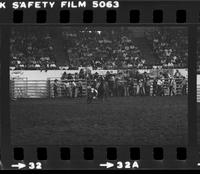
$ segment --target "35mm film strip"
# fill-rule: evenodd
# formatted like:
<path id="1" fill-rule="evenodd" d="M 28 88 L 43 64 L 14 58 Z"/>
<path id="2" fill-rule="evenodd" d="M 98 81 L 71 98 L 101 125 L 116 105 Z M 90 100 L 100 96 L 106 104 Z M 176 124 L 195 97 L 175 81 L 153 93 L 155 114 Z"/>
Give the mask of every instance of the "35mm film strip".
<path id="1" fill-rule="evenodd" d="M 0 1 L 1 92 L 1 151 L 0 166 L 2 170 L 41 170 L 62 169 L 67 170 L 76 169 L 80 170 L 89 169 L 103 170 L 108 169 L 122 170 L 139 169 L 200 169 L 200 136 L 199 132 L 200 98 L 200 25 L 200 2 L 196 1 L 130 1 L 125 1 Z"/>

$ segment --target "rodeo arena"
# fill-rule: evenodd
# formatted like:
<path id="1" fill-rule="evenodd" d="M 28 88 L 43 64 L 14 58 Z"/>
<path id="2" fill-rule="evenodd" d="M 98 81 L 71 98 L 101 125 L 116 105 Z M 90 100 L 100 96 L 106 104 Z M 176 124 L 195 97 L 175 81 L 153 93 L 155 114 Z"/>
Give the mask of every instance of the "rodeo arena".
<path id="1" fill-rule="evenodd" d="M 17 28 L 12 29 L 10 44 L 10 85 L 11 107 L 11 115 L 13 122 L 13 139 L 14 143 L 18 144 L 22 143 L 29 144 L 36 142 L 40 144 L 61 144 L 65 143 L 74 144 L 93 144 L 98 143 L 107 144 L 111 143 L 122 144 L 137 143 L 152 144 L 158 142 L 162 142 L 166 144 L 187 143 L 187 109 L 188 75 L 187 62 L 188 56 L 187 45 L 188 47 L 187 33 L 186 29 L 179 27 L 174 28 L 170 27 L 61 27 L 47 27 Z M 137 119 L 137 123 L 132 121 Z M 78 139 L 73 137 L 78 135 Z"/>

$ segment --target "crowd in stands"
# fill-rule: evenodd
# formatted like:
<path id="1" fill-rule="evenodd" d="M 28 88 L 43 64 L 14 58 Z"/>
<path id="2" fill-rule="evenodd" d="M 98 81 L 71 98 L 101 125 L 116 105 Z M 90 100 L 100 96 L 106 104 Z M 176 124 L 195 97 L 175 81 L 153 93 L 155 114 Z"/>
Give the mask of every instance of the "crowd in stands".
<path id="1" fill-rule="evenodd" d="M 84 28 L 81 30 L 78 28 L 71 32 L 63 32 L 64 37 L 66 42 L 65 46 L 70 66 L 74 67 L 87 67 L 85 66 L 93 67 L 93 69 L 112 69 L 123 68 L 142 67 L 146 60 L 142 57 L 140 49 L 133 43 L 131 36 L 129 36 L 130 32 L 127 28 L 121 28 L 117 27 L 113 28 L 108 28 L 103 28 L 99 31 L 95 31 L 94 29 L 90 28 Z"/>
<path id="2" fill-rule="evenodd" d="M 165 67 L 187 67 L 188 51 L 188 44 L 187 31 L 182 29 L 183 28 L 175 28 L 177 29 L 171 28 L 171 30 L 168 26 L 168 28 L 162 28 L 159 30 L 154 30 L 156 31 L 149 33 L 148 31 L 146 34 L 147 38 L 153 45 L 153 49 L 154 53 L 158 58 L 160 60 L 158 60 L 161 65 Z"/>
<path id="3" fill-rule="evenodd" d="M 51 34 L 45 31 L 37 31 L 32 29 L 30 30 L 23 29 L 20 29 L 16 30 L 12 30 L 10 41 L 10 51 L 11 61 L 10 65 L 11 67 L 15 67 L 16 70 L 21 69 L 35 70 L 39 70 L 56 69 L 56 62 L 53 49 L 54 49 L 53 44 L 52 38 Z"/>
<path id="4" fill-rule="evenodd" d="M 128 27 L 98 27 L 98 31 L 95 27 L 68 27 L 68 28 L 61 30 L 63 49 L 65 57 L 66 67 L 72 68 L 85 67 L 91 67 L 94 69 L 116 69 L 139 68 L 144 68 L 146 64 L 148 57 L 144 57 L 140 49 L 134 41 L 133 35 Z M 13 29 L 11 34 L 10 45 L 11 66 L 15 69 L 44 70 L 55 69 L 59 69 L 56 59 L 56 52 L 54 46 L 54 40 L 56 36 L 48 30 L 39 30 L 28 28 L 30 29 Z M 184 30 L 180 29 L 175 30 L 175 29 L 166 28 L 158 28 L 152 32 L 147 32 L 146 35 L 148 41 L 154 52 L 156 57 L 158 57 L 158 64 L 164 67 L 187 67 L 187 58 L 188 54 L 187 49 L 187 35 Z"/>

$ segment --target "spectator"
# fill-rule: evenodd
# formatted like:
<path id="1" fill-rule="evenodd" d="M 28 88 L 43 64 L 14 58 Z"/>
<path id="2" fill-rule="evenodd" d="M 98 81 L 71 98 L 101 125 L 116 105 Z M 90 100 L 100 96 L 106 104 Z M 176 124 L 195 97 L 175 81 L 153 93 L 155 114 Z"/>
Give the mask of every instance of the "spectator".
<path id="1" fill-rule="evenodd" d="M 174 73 L 174 78 L 180 78 L 181 76 L 181 72 L 180 74 L 179 70 L 176 70 L 175 75 Z"/>
<path id="2" fill-rule="evenodd" d="M 169 86 L 169 96 L 176 95 L 176 83 L 175 79 L 171 78 L 170 77 Z"/>
<path id="3" fill-rule="evenodd" d="M 186 93 L 187 83 L 187 81 L 185 77 L 183 77 L 182 84 L 181 83 L 182 89 L 182 95 L 186 95 L 187 91 Z"/>
<path id="4" fill-rule="evenodd" d="M 163 82 L 161 79 L 158 79 L 157 82 L 157 95 L 159 96 L 163 96 L 164 95 Z"/>
<path id="5" fill-rule="evenodd" d="M 58 80 L 56 78 L 54 81 L 53 88 L 54 93 L 54 97 L 55 99 L 58 95 Z"/>
<path id="6" fill-rule="evenodd" d="M 66 80 L 67 78 L 68 77 L 66 72 L 65 71 L 62 75 L 61 80 Z"/>

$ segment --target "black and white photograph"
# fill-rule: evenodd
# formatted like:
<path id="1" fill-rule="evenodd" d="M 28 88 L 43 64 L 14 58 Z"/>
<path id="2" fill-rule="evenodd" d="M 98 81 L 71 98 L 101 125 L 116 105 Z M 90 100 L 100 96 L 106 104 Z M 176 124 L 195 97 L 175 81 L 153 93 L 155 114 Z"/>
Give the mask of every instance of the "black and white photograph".
<path id="1" fill-rule="evenodd" d="M 53 26 L 22 26 L 11 28 L 10 45 L 10 107 L 11 129 L 11 141 L 13 145 L 187 145 L 188 140 L 188 32 L 186 27 L 130 26 L 63 26 L 59 27 Z M 198 82 L 200 86 L 200 76 Z"/>

